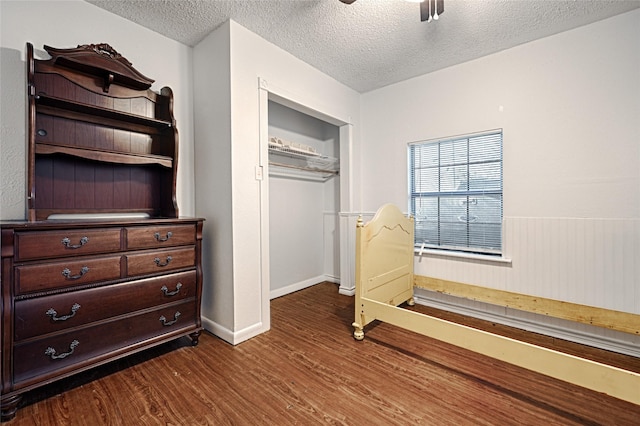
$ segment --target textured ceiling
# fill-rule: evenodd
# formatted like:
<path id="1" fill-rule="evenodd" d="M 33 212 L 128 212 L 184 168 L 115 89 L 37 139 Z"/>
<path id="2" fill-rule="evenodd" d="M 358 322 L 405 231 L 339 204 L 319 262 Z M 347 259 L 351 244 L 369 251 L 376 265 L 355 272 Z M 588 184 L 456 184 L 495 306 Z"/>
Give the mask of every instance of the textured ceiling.
<path id="1" fill-rule="evenodd" d="M 445 0 L 445 12 L 437 22 L 420 22 L 419 5 L 402 0 L 359 0 L 349 6 L 335 0 L 86 0 L 95 5 L 182 43 L 193 46 L 226 21 L 231 19 L 358 92 L 364 92 L 509 48 L 523 43 L 590 23 L 640 7 L 640 0 Z"/>

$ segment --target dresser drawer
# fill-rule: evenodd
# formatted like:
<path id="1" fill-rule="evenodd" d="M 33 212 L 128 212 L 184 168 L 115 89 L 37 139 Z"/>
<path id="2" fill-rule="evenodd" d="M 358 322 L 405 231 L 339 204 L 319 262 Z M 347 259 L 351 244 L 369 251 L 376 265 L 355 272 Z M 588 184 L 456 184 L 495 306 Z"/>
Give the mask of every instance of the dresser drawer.
<path id="1" fill-rule="evenodd" d="M 189 301 L 184 303 L 165 306 L 153 311 L 79 329 L 73 329 L 68 332 L 20 344 L 14 345 L 14 381 L 18 386 L 28 385 L 29 380 L 36 381 L 46 374 L 58 375 L 79 368 L 84 364 L 91 364 L 115 355 L 120 350 L 130 350 L 133 345 L 142 345 L 144 341 L 163 335 L 182 334 L 189 328 L 196 330 L 196 301 Z"/>
<path id="2" fill-rule="evenodd" d="M 191 247 L 149 251 L 131 254 L 126 254 L 127 264 L 127 272 L 128 276 L 135 276 L 156 273 L 162 273 L 167 271 L 186 268 L 195 266 L 195 249 L 192 245 Z"/>
<path id="3" fill-rule="evenodd" d="M 64 259 L 56 262 L 17 266 L 15 270 L 16 274 L 16 286 L 18 294 L 49 290 L 66 287 L 82 285 L 95 282 L 119 279 L 121 274 L 121 255 L 113 256 Z"/>
<path id="4" fill-rule="evenodd" d="M 91 289 L 24 300 L 16 300 L 14 308 L 15 315 L 14 336 L 17 341 L 67 329 L 152 307 L 196 297 L 196 270 Z"/>
<path id="5" fill-rule="evenodd" d="M 161 247 L 169 247 L 173 246 L 194 244 L 196 236 L 196 230 L 195 225 L 160 225 L 156 226 L 134 227 L 126 228 L 127 249 L 139 249 Z"/>
<path id="6" fill-rule="evenodd" d="M 16 257 L 18 261 L 42 258 L 47 258 L 113 252 L 120 251 L 120 228 L 104 229 L 31 232 L 17 232 L 15 236 L 16 242 Z"/>

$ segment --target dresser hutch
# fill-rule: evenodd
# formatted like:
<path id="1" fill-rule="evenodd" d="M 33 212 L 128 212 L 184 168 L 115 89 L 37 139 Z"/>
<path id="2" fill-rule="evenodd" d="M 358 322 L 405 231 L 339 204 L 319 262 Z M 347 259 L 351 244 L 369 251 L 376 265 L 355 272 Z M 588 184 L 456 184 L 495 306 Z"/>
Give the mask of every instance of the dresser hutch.
<path id="1" fill-rule="evenodd" d="M 200 312 L 202 286 L 201 247 L 203 219 L 179 217 L 176 199 L 176 176 L 178 161 L 178 133 L 173 113 L 173 93 L 167 86 L 156 92 L 150 89 L 152 82 L 108 44 L 85 45 L 65 50 L 44 46 L 51 59 L 35 59 L 33 46 L 27 43 L 27 221 L 1 221 L 1 364 L 0 368 L 2 421 L 14 417 L 23 393 L 59 379 L 182 336 L 189 336 L 195 346 L 202 330 Z"/>

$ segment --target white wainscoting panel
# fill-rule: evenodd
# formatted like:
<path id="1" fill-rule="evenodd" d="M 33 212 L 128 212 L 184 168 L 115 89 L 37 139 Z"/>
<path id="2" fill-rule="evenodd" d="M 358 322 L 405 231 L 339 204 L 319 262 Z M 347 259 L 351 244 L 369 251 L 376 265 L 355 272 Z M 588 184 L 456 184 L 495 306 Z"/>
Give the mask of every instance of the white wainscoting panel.
<path id="1" fill-rule="evenodd" d="M 340 284 L 339 293 L 345 295 L 353 296 L 355 293 L 355 234 L 358 217 L 362 217 L 362 219 L 365 223 L 373 218 L 375 212 L 360 213 L 354 212 L 339 212 L 340 228 L 340 233 L 346 236 L 340 239 L 341 243 L 340 252 Z"/>
<path id="2" fill-rule="evenodd" d="M 416 274 L 476 285 L 631 313 L 640 314 L 640 219 L 529 218 L 511 217 L 504 220 L 504 256 L 512 259 L 509 265 L 475 259 L 460 259 L 430 254 L 426 254 L 416 260 Z"/>
<path id="3" fill-rule="evenodd" d="M 339 282 L 340 270 L 340 240 L 339 217 L 337 212 L 323 212 L 323 219 L 324 253 L 324 266 L 323 270 L 325 275 L 332 277 L 332 282 Z"/>

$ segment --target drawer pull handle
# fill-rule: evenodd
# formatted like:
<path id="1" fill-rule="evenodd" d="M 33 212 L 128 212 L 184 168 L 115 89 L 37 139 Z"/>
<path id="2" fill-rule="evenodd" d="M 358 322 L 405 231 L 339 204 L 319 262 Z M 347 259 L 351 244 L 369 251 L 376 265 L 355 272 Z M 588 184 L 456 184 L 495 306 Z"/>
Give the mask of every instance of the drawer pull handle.
<path id="1" fill-rule="evenodd" d="M 80 278 L 89 272 L 89 268 L 87 266 L 83 266 L 81 269 L 80 273 L 77 275 L 71 275 L 71 271 L 67 268 L 66 268 L 62 271 L 62 275 L 68 280 L 76 280 Z"/>
<path id="2" fill-rule="evenodd" d="M 161 263 L 161 259 L 157 257 L 154 260 L 155 264 L 160 267 L 162 267 L 166 266 L 171 262 L 172 258 L 171 256 L 167 256 L 166 261 L 165 263 Z"/>
<path id="3" fill-rule="evenodd" d="M 89 242 L 89 238 L 85 236 L 83 237 L 82 237 L 77 245 L 71 244 L 71 240 L 67 237 L 63 238 L 61 242 L 66 248 L 71 249 L 76 249 L 80 248 Z"/>
<path id="4" fill-rule="evenodd" d="M 56 354 L 56 350 L 52 347 L 48 347 L 45 351 L 45 355 L 49 356 L 52 360 L 61 359 L 63 359 L 73 354 L 75 349 L 79 344 L 78 340 L 73 340 L 70 345 L 69 348 L 69 352 L 59 354 L 59 355 Z"/>
<path id="5" fill-rule="evenodd" d="M 178 310 L 174 315 L 174 319 L 171 321 L 167 321 L 166 317 L 162 316 L 159 319 L 159 320 L 163 325 L 164 326 L 170 326 L 176 323 L 178 319 L 178 318 L 181 314 Z"/>
<path id="6" fill-rule="evenodd" d="M 77 312 L 81 306 L 77 303 L 75 303 L 71 308 L 71 313 L 67 315 L 64 315 L 60 317 L 57 317 L 57 311 L 52 308 L 49 309 L 46 313 L 46 315 L 50 316 L 53 321 L 65 321 L 75 316 Z"/>
<path id="7" fill-rule="evenodd" d="M 166 237 L 161 237 L 159 232 L 156 232 L 154 235 L 155 239 L 159 242 L 164 242 L 168 241 L 171 237 L 172 236 L 172 232 L 170 230 L 168 233 L 167 231 Z"/>
<path id="8" fill-rule="evenodd" d="M 161 290 L 165 297 L 166 296 L 173 296 L 178 294 L 182 286 L 182 283 L 178 282 L 176 286 L 176 290 L 175 291 L 169 292 L 167 286 L 163 286 L 162 285 Z"/>

